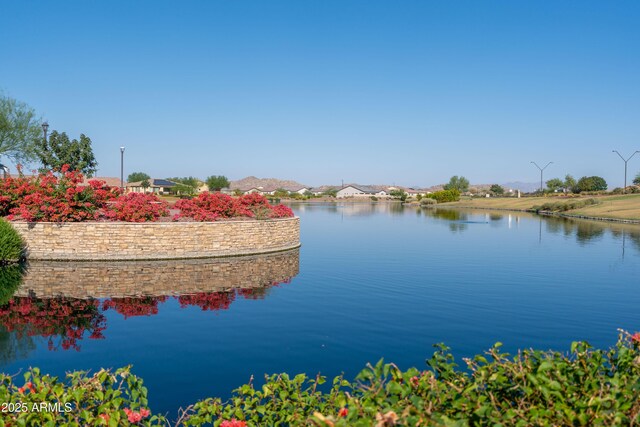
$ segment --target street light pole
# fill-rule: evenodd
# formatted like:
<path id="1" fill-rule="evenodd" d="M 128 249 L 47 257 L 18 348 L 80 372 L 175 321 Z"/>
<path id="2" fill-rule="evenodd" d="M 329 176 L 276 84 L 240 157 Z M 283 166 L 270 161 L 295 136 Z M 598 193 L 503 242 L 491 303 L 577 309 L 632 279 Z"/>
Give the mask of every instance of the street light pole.
<path id="1" fill-rule="evenodd" d="M 120 147 L 121 155 L 121 190 L 124 194 L 124 167 L 123 169 L 124 161 L 124 155 L 125 147 L 123 146 Z"/>
<path id="2" fill-rule="evenodd" d="M 624 175 L 624 183 L 623 194 L 626 194 L 627 182 L 627 164 L 630 159 L 636 154 L 640 152 L 640 151 L 636 150 L 630 157 L 625 160 L 623 156 L 616 150 L 612 150 L 612 152 L 615 152 L 623 161 L 625 166 Z"/>
<path id="3" fill-rule="evenodd" d="M 48 122 L 45 121 L 45 122 L 41 124 L 43 130 L 44 136 L 44 140 L 46 144 L 47 141 L 47 134 L 49 126 Z"/>
<path id="4" fill-rule="evenodd" d="M 549 165 L 553 163 L 554 162 L 549 162 L 547 165 L 542 168 L 535 162 L 531 161 L 531 163 L 535 165 L 540 171 L 540 192 L 542 195 L 543 191 L 543 172 Z"/>

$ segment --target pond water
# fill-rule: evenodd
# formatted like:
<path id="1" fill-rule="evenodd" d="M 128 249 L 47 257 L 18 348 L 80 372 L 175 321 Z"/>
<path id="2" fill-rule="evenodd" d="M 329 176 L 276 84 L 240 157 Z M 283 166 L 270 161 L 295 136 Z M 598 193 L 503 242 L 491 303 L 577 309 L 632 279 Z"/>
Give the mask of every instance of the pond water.
<path id="1" fill-rule="evenodd" d="M 152 410 L 175 416 L 177 409 L 209 396 L 229 397 L 231 390 L 254 377 L 280 372 L 354 376 L 367 364 L 383 357 L 403 367 L 424 367 L 424 360 L 432 355 L 434 343 L 445 342 L 458 358 L 480 353 L 499 340 L 509 352 L 525 346 L 566 351 L 573 340 L 587 340 L 595 346 L 610 346 L 616 341 L 617 329 L 640 330 L 640 227 L 544 218 L 518 213 L 429 209 L 365 203 L 343 204 L 291 205 L 301 219 L 302 249 L 264 256 L 214 260 L 114 263 L 77 263 L 33 262 L 12 299 L 0 293 L 0 370 L 13 374 L 32 365 L 57 376 L 69 371 L 133 365 L 133 372 L 145 380 Z M 0 280 L 11 281 L 11 272 L 4 272 Z"/>

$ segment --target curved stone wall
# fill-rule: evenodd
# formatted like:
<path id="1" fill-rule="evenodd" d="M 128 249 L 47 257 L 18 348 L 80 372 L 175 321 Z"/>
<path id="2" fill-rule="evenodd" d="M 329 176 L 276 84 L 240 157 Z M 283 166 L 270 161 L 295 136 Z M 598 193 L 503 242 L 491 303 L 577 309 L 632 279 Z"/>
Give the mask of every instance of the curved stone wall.
<path id="1" fill-rule="evenodd" d="M 81 299 L 141 296 L 157 296 L 190 294 L 204 292 L 224 292 L 233 289 L 266 289 L 275 284 L 288 281 L 299 273 L 299 249 L 289 251 L 260 255 L 212 259 L 168 260 L 146 261 L 125 261 L 116 263 L 90 262 L 75 263 L 56 261 L 37 261 L 29 262 L 22 284 L 14 296 L 45 298 L 64 297 Z"/>
<path id="2" fill-rule="evenodd" d="M 246 220 L 211 222 L 173 222 L 137 223 L 113 222 L 45 223 L 11 222 L 27 243 L 28 258 L 32 260 L 146 260 L 204 258 L 268 253 L 300 247 L 299 217 L 267 220 Z"/>

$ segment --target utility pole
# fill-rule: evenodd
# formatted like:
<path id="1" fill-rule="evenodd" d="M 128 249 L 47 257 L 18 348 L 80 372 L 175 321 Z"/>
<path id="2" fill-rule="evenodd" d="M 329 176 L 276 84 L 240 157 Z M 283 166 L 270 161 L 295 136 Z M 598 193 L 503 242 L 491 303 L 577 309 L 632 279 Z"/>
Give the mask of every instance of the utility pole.
<path id="1" fill-rule="evenodd" d="M 123 194 L 124 192 L 124 171 L 123 167 L 124 161 L 124 155 L 125 147 L 123 146 L 120 147 L 121 155 L 121 190 Z"/>

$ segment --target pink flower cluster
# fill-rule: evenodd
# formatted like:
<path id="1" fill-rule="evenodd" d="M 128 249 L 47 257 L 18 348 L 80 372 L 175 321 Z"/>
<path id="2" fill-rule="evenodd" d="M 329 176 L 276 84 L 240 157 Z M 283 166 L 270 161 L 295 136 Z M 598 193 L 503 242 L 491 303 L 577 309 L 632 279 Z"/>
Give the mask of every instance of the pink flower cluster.
<path id="1" fill-rule="evenodd" d="M 220 425 L 220 427 L 246 427 L 247 423 L 244 421 L 237 420 L 234 418 L 230 419 L 232 420 L 224 420 Z"/>
<path id="2" fill-rule="evenodd" d="M 176 202 L 175 208 L 180 209 L 180 213 L 174 216 L 174 220 L 187 219 L 198 221 L 213 221 L 220 219 L 243 217 L 263 219 L 264 218 L 278 218 L 293 217 L 293 212 L 290 208 L 280 205 L 272 206 L 264 196 L 257 194 L 251 194 L 245 195 L 235 198 L 225 194 L 204 192 L 192 199 L 184 199 Z"/>
<path id="3" fill-rule="evenodd" d="M 129 422 L 132 423 L 138 423 L 143 420 L 142 419 L 147 417 L 150 415 L 150 411 L 148 409 L 142 408 L 141 408 L 139 412 L 134 411 L 128 408 L 126 408 L 123 410 L 127 416 Z"/>

